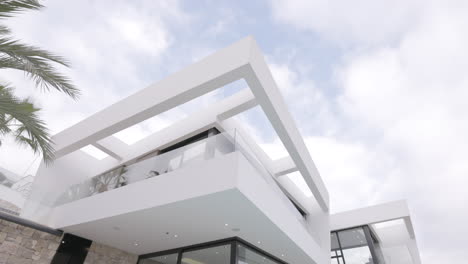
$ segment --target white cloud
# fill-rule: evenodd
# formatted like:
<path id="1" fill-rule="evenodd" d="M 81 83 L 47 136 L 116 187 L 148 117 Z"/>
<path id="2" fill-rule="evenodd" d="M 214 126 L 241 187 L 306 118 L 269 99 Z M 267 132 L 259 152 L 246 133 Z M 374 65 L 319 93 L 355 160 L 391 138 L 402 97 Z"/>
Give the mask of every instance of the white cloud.
<path id="1" fill-rule="evenodd" d="M 305 141 L 330 194 L 332 212 L 336 212 L 356 207 L 356 205 L 363 206 L 369 205 L 375 202 L 374 196 L 378 190 L 377 186 L 380 179 L 377 177 L 372 177 L 376 171 L 378 164 L 383 166 L 386 161 L 376 159 L 375 154 L 368 150 L 364 144 L 344 142 L 333 138 L 323 137 L 307 137 Z"/>
<path id="2" fill-rule="evenodd" d="M 302 72 L 302 69 L 296 68 L 306 68 L 297 65 L 289 61 L 283 62 L 277 62 L 269 57 L 268 62 L 269 67 L 278 87 L 284 97 L 288 107 L 296 121 L 301 124 L 302 132 L 308 132 L 313 131 L 319 134 L 335 134 L 337 127 L 336 115 L 332 111 L 333 103 L 331 99 L 324 95 L 324 91 L 319 88 L 312 78 L 314 73 L 309 71 Z"/>
<path id="3" fill-rule="evenodd" d="M 177 1 L 144 1 L 130 5 L 125 1 L 65 1 L 48 1 L 46 9 L 36 12 L 28 12 L 6 20 L 12 29 L 15 37 L 29 43 L 65 56 L 72 64 L 72 69 L 61 69 L 73 79 L 76 85 L 83 92 L 80 100 L 76 102 L 57 92 L 43 93 L 34 88 L 33 82 L 29 81 L 19 72 L 0 71 L 2 80 L 6 80 L 16 87 L 16 94 L 22 97 L 32 96 L 35 103 L 43 109 L 41 115 L 53 134 L 62 130 L 124 97 L 147 86 L 148 83 L 157 80 L 155 73 L 163 74 L 165 69 L 155 70 L 149 65 L 161 62 L 166 51 L 171 47 L 173 37 L 168 24 L 185 24 L 189 19 L 179 6 Z M 21 173 L 35 157 L 29 149 L 19 147 L 9 139 L 0 149 L 0 166 Z M 146 77 L 148 73 L 153 73 L 151 78 Z"/>
<path id="4" fill-rule="evenodd" d="M 273 15 L 279 20 L 297 27 L 304 30 L 311 30 L 320 34 L 320 36 L 334 41 L 338 46 L 347 46 L 350 44 L 367 44 L 371 45 L 397 39 L 401 34 L 409 30 L 408 25 L 419 19 L 420 9 L 426 5 L 430 5 L 430 1 L 424 1 L 414 0 L 410 1 L 400 0 L 393 1 L 375 0 L 341 1 L 333 0 L 272 0 Z"/>
<path id="5" fill-rule="evenodd" d="M 168 34 L 160 21 L 156 18 L 152 21 L 139 20 L 138 17 L 115 17 L 110 20 L 111 27 L 121 35 L 124 40 L 128 42 L 128 45 L 136 51 L 146 55 L 159 56 L 162 52 L 166 50 L 170 42 Z"/>
<path id="6" fill-rule="evenodd" d="M 468 96 L 468 58 L 466 29 L 468 25 L 468 7 L 465 1 L 352 1 L 296 1 L 272 1 L 276 17 L 281 21 L 294 25 L 303 30 L 309 30 L 326 39 L 347 49 L 341 50 L 342 61 L 336 63 L 335 82 L 339 88 L 337 96 L 339 107 L 335 108 L 342 124 L 348 124 L 343 130 L 326 137 L 313 137 L 306 140 L 313 157 L 328 187 L 334 209 L 352 209 L 366 204 L 404 198 L 409 200 L 424 263 L 451 263 L 468 257 L 462 244 L 468 233 L 465 226 L 468 219 L 466 208 L 468 197 L 466 193 L 468 166 L 466 160 L 468 153 L 468 106 L 465 101 Z"/>
<path id="7" fill-rule="evenodd" d="M 396 48 L 380 48 L 361 56 L 354 57 L 342 68 L 343 110 L 351 116 L 355 122 L 362 122 L 371 127 L 381 134 L 378 138 L 381 152 L 389 153 L 397 159 L 401 173 L 383 180 L 380 194 L 381 198 L 407 196 L 414 207 L 417 231 L 420 238 L 424 255 L 431 256 L 436 254 L 430 250 L 443 251 L 447 262 L 455 261 L 464 251 L 439 242 L 441 237 L 454 243 L 467 235 L 465 224 L 468 220 L 468 216 L 464 209 L 468 199 L 466 191 L 468 167 L 465 158 L 468 154 L 468 141 L 466 137 L 468 133 L 468 106 L 465 99 L 468 95 L 468 77 L 466 73 L 468 57 L 466 50 L 468 39 L 465 33 L 468 21 L 463 12 L 451 11 L 447 13 L 443 8 L 418 26 L 416 30 L 404 37 Z M 427 263 L 438 263 L 432 261 L 427 257 Z M 431 219 L 430 223 L 425 221 Z"/>

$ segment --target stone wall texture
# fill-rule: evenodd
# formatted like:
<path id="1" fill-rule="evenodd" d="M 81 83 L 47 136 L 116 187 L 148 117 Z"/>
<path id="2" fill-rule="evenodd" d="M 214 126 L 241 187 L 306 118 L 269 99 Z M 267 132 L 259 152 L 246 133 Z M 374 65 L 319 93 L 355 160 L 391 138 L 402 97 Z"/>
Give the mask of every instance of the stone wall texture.
<path id="1" fill-rule="evenodd" d="M 4 220 L 0 220 L 0 264 L 49 264 L 54 256 L 62 238 L 57 236 Z M 138 260 L 138 256 L 120 250 L 94 242 L 91 245 L 84 263 L 87 264 L 136 264 Z"/>
<path id="2" fill-rule="evenodd" d="M 15 205 L 7 201 L 0 199 L 0 210 L 5 212 L 8 213 L 15 215 L 19 215 L 21 209 Z M 4 210 L 1 210 L 2 209 Z"/>
<path id="3" fill-rule="evenodd" d="M 94 242 L 93 242 L 88 252 L 85 262 L 85 264 L 136 264 L 138 260 L 138 256 L 128 253 L 124 251 L 107 246 Z"/>
<path id="4" fill-rule="evenodd" d="M 3 220 L 0 220 L 0 264 L 28 264 L 32 263 L 37 264 L 49 264 L 55 254 L 61 240 L 61 237 L 56 236 L 40 231 L 14 223 Z"/>

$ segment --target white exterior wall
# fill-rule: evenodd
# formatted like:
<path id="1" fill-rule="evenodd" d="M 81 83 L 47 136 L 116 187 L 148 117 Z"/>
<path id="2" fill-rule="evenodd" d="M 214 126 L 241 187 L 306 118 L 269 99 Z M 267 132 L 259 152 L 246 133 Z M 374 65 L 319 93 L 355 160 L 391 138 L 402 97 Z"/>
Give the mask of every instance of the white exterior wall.
<path id="1" fill-rule="evenodd" d="M 25 202 L 25 198 L 18 192 L 8 187 L 1 185 L 0 186 L 0 199 L 8 202 L 18 207 L 18 208 L 22 208 Z"/>
<path id="2" fill-rule="evenodd" d="M 263 243 L 259 247 L 281 258 L 280 253 L 285 252 L 291 263 L 329 263 L 329 251 L 321 247 L 314 236 L 307 231 L 309 223 L 303 220 L 292 204 L 278 193 L 277 186 L 259 173 L 241 153 L 234 152 L 206 161 L 201 161 L 171 172 L 126 186 L 56 207 L 48 221 L 49 225 L 136 254 L 146 253 L 215 240 L 234 236 L 238 236 L 254 244 L 259 240 Z M 157 228 L 157 225 L 176 225 L 181 245 L 174 241 L 163 244 L 152 242 L 155 236 L 151 230 Z M 121 237 L 117 240 L 111 228 L 115 225 L 125 230 L 133 224 L 128 219 L 141 219 L 140 214 L 146 215 L 146 222 L 154 217 L 154 222 L 137 225 L 139 230 L 132 230 L 138 235 L 129 239 Z M 205 201 L 208 212 L 198 212 L 196 216 L 191 212 L 194 202 L 201 199 Z M 226 222 L 242 228 L 240 234 L 217 230 Z M 227 197 L 233 197 L 229 204 L 219 204 L 222 208 L 217 209 L 217 202 Z M 133 247 L 134 239 L 139 239 L 140 248 Z M 186 208 L 181 211 L 166 208 Z M 162 246 L 167 248 L 154 248 L 154 246 Z M 166 221 L 162 215 L 171 219 Z M 173 216 L 170 212 L 177 212 Z M 159 223 L 154 226 L 150 223 Z"/>
<path id="3" fill-rule="evenodd" d="M 390 264 L 396 263 L 401 264 L 421 264 L 421 261 L 414 231 L 408 207 L 406 201 L 397 201 L 334 214 L 330 218 L 331 230 L 339 230 L 359 226 L 368 225 L 378 241 L 384 257 L 385 261 Z"/>
<path id="4" fill-rule="evenodd" d="M 268 182 L 277 182 L 282 185 L 282 190 L 308 214 L 306 219 L 299 218 L 297 213 L 278 187 L 272 191 L 280 201 L 279 207 L 285 219 L 291 219 L 290 223 L 277 222 L 278 226 L 290 233 L 298 232 L 301 227 L 306 232 L 297 236 L 298 241 L 305 244 L 307 239 L 314 242 L 302 248 L 312 247 L 310 254 L 320 262 L 324 261 L 330 249 L 329 227 L 329 199 L 327 191 L 301 136 L 260 51 L 253 38 L 248 37 L 128 97 L 54 136 L 57 160 L 52 166 L 46 167 L 42 164 L 33 185 L 33 190 L 22 213 L 23 217 L 54 227 L 58 227 L 89 222 L 103 218 L 135 212 L 152 203 L 151 196 L 155 189 L 147 189 L 148 184 L 159 181 L 155 179 L 151 179 L 97 195 L 99 200 L 94 197 L 90 197 L 68 204 L 55 207 L 54 202 L 69 187 L 120 165 L 129 165 L 142 156 L 185 139 L 211 127 L 216 127 L 223 131 L 227 131 L 231 124 L 227 119 L 256 105 L 260 106 L 291 157 L 281 161 L 281 166 L 275 166 L 274 162 L 246 135 L 249 149 L 267 170 Z M 239 79 L 244 79 L 251 89 L 246 89 L 191 116 L 131 146 L 127 146 L 112 136 L 115 133 Z M 292 182 L 284 180 L 280 176 L 293 171 L 299 171 L 312 193 L 313 197 L 306 197 Z M 79 150 L 88 145 L 93 145 L 111 155 L 99 162 Z M 255 179 L 246 178 L 242 185 L 245 192 L 254 195 Z M 139 200 L 130 202 L 118 194 L 124 192 L 129 195 L 145 193 Z M 262 197 L 250 196 L 267 209 L 274 205 L 266 203 Z M 83 211 L 71 220 L 69 215 L 75 215 L 78 203 Z M 211 170 L 216 170 L 220 165 L 207 160 Z M 271 213 L 267 213 L 272 219 L 280 216 L 271 207 Z M 188 186 L 198 179 L 185 179 Z M 196 174 L 199 181 L 208 176 Z M 161 190 L 160 192 L 174 192 L 174 189 Z M 100 201 L 101 206 L 96 207 L 96 201 Z M 168 202 L 164 197 L 160 203 Z M 170 193 L 166 193 L 168 198 L 172 197 Z M 202 187 L 199 192 L 206 191 Z"/>

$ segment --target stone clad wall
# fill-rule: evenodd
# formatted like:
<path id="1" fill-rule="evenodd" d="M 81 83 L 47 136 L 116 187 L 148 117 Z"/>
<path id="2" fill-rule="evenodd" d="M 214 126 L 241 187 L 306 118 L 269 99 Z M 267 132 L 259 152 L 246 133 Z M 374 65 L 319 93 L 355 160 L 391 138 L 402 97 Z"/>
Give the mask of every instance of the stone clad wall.
<path id="1" fill-rule="evenodd" d="M 15 215 L 19 215 L 20 209 L 20 208 L 13 204 L 7 201 L 0 199 L 0 210 L 5 211 L 3 212 L 9 213 Z"/>
<path id="2" fill-rule="evenodd" d="M 136 264 L 138 260 L 138 256 L 131 254 L 121 250 L 110 247 L 94 242 L 93 242 L 89 250 L 86 258 L 84 263 L 87 264 Z"/>
<path id="3" fill-rule="evenodd" d="M 60 243 L 61 237 L 56 236 L 40 231 L 14 223 L 3 220 L 0 220 L 0 264 L 28 264 L 32 263 L 37 264 L 49 264 L 51 261 Z"/>
<path id="4" fill-rule="evenodd" d="M 0 220 L 0 264 L 50 264 L 56 252 L 62 238 L 57 236 L 4 220 Z M 94 242 L 91 245 L 84 263 L 87 264 L 136 264 L 138 260 L 138 256 L 107 246 Z"/>

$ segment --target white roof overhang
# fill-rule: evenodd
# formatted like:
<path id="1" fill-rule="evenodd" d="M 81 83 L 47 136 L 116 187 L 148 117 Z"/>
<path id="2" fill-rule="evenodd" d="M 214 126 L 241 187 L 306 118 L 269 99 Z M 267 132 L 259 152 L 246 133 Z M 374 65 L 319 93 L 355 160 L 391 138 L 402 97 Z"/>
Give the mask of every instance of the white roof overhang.
<path id="1" fill-rule="evenodd" d="M 256 105 L 260 106 L 288 152 L 290 157 L 273 164 L 271 160 L 265 159 L 265 166 L 272 170 L 273 175 L 280 176 L 296 170 L 300 172 L 317 202 L 324 211 L 328 211 L 329 205 L 328 193 L 290 113 L 263 57 L 253 37 L 248 37 L 209 56 L 201 61 L 190 66 L 112 105 L 54 136 L 56 156 L 58 158 L 78 150 L 88 145 L 93 145 L 114 158 L 115 162 L 105 162 L 106 166 L 123 164 L 154 149 L 170 142 L 169 136 L 178 141 L 184 132 L 187 137 L 192 133 L 212 125 L 224 127 L 228 118 Z M 129 147 L 117 139 L 112 137 L 113 134 L 180 105 L 216 89 L 243 78 L 250 88 L 224 100 L 224 104 L 218 104 L 219 109 L 215 111 L 211 108 L 189 117 L 191 122 L 179 122 Z M 154 138 L 163 138 L 159 140 Z"/>

